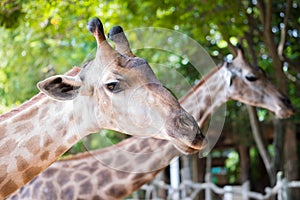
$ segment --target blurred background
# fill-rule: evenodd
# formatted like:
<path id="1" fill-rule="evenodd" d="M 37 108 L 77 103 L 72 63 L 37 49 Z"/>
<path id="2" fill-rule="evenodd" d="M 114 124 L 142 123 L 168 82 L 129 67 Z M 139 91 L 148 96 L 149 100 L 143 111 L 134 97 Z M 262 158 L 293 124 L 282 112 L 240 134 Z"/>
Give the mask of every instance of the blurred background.
<path id="1" fill-rule="evenodd" d="M 180 32 L 192 38 L 205 48 L 208 53 L 216 64 L 221 63 L 226 55 L 231 54 L 233 46 L 239 41 L 245 48 L 246 55 L 250 62 L 261 67 L 265 70 L 268 77 L 279 89 L 289 97 L 296 108 L 296 114 L 287 120 L 277 120 L 273 114 L 263 109 L 255 109 L 267 157 L 262 158 L 254 140 L 249 120 L 247 108 L 241 103 L 231 101 L 227 103 L 226 123 L 220 140 L 210 155 L 211 167 L 206 169 L 206 158 L 195 160 L 191 155 L 189 159 L 199 163 L 190 167 L 194 182 L 203 182 L 205 173 L 208 169 L 212 177 L 211 181 L 219 186 L 241 184 L 248 180 L 252 191 L 264 192 L 265 186 L 273 186 L 276 181 L 276 173 L 281 170 L 287 181 L 299 180 L 300 169 L 299 165 L 300 149 L 300 117 L 299 113 L 300 103 L 300 0 L 273 1 L 261 0 L 244 1 L 204 0 L 179 0 L 125 1 L 117 0 L 95 1 L 51 1 L 37 0 L 33 1 L 21 0 L 2 0 L 0 6 L 0 113 L 3 113 L 29 99 L 39 92 L 35 84 L 41 80 L 52 75 L 65 73 L 73 66 L 80 66 L 85 61 L 92 58 L 95 52 L 96 44 L 93 38 L 86 28 L 87 21 L 96 15 L 102 19 L 106 33 L 113 25 L 121 25 L 125 31 L 137 28 L 150 27 L 161 27 Z M 133 51 L 138 56 L 146 59 L 150 63 L 168 63 L 167 68 L 163 68 L 159 65 L 152 65 L 157 76 L 168 88 L 176 88 L 180 83 L 173 81 L 162 81 L 169 80 L 168 68 L 175 68 L 191 86 L 202 77 L 186 58 L 164 51 L 153 49 Z M 90 149 L 102 148 L 118 142 L 129 136 L 107 130 L 84 139 L 66 153 L 73 154 Z M 178 98 L 187 92 L 183 86 L 178 91 L 174 92 Z M 299 191 L 289 193 L 291 199 L 299 198 Z M 129 36 L 130 40 L 134 44 L 134 39 Z"/>

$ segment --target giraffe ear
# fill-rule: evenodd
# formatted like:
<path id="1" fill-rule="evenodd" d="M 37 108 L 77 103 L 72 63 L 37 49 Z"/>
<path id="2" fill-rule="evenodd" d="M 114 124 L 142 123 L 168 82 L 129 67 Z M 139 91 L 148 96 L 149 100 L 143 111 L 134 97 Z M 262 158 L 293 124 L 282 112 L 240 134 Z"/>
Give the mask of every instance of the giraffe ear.
<path id="1" fill-rule="evenodd" d="M 80 86 L 81 88 L 82 82 L 79 78 L 80 77 L 75 77 L 63 75 L 57 75 L 48 78 L 38 83 L 37 86 L 39 90 L 46 94 L 48 96 L 56 100 L 62 100 L 60 101 L 70 100 L 74 99 L 78 94 Z"/>

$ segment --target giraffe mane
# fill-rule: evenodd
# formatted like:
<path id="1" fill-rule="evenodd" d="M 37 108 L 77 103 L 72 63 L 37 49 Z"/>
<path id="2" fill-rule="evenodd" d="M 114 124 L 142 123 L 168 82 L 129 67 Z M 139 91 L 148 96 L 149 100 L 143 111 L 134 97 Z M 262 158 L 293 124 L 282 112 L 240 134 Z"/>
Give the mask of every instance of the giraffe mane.
<path id="1" fill-rule="evenodd" d="M 33 105 L 39 101 L 45 98 L 46 96 L 45 94 L 41 92 L 34 96 L 30 99 L 17 107 L 8 112 L 1 115 L 0 116 L 0 121 L 3 121 L 8 119 L 16 115 L 20 112 Z M 66 73 L 65 74 L 70 76 L 74 76 L 78 74 L 81 70 L 82 69 L 78 67 L 74 67 Z"/>
<path id="2" fill-rule="evenodd" d="M 89 152 L 90 151 L 85 151 L 87 152 L 78 153 L 73 155 L 69 155 L 61 158 L 59 161 L 60 162 L 72 160 L 79 160 L 84 158 L 89 157 L 92 155 L 94 155 Z M 104 153 L 110 151 L 112 146 L 108 146 L 108 147 L 101 149 L 97 150 L 98 152 L 96 153 Z"/>
<path id="3" fill-rule="evenodd" d="M 181 98 L 180 101 L 181 102 L 185 101 L 186 97 L 187 98 L 195 91 L 204 84 L 207 80 L 208 79 L 218 71 L 220 70 L 223 65 L 219 65 L 221 66 L 217 66 L 212 69 L 209 73 L 202 78 L 201 79 L 194 87 L 194 88 L 188 91 L 184 96 L 184 97 Z"/>
<path id="4" fill-rule="evenodd" d="M 88 157 L 92 156 L 96 156 L 96 154 L 100 154 L 102 154 L 111 151 L 111 150 L 116 148 L 121 147 L 129 143 L 130 145 L 131 141 L 130 138 L 128 138 L 116 144 L 114 144 L 110 146 L 100 149 L 97 150 L 97 153 L 95 154 L 93 154 L 88 151 L 67 156 L 60 159 L 59 162 L 67 161 L 72 160 L 79 160 Z"/>

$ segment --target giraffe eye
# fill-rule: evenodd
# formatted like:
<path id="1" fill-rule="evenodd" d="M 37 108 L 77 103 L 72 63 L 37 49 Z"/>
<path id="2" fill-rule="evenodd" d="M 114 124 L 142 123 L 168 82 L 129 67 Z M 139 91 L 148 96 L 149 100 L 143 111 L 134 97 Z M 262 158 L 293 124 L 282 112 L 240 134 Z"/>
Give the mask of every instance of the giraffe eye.
<path id="1" fill-rule="evenodd" d="M 106 84 L 106 88 L 111 92 L 116 93 L 121 91 L 121 90 L 120 86 L 119 81 L 112 81 L 114 82 L 110 82 Z"/>
<path id="2" fill-rule="evenodd" d="M 255 75 L 251 74 L 250 75 L 246 75 L 245 77 L 248 81 L 253 82 L 257 80 L 258 79 Z"/>

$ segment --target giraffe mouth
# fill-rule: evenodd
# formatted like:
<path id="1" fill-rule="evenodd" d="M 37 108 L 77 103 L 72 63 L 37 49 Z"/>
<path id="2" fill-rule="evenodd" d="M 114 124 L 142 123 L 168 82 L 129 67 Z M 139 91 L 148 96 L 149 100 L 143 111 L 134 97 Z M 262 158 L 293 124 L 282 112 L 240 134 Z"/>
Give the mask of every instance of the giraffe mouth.
<path id="1" fill-rule="evenodd" d="M 206 148 L 206 147 L 208 143 L 207 139 L 205 137 L 202 141 L 202 143 L 199 147 L 199 145 L 196 146 L 192 145 L 188 145 L 181 141 L 175 140 L 177 139 L 172 140 L 173 145 L 177 148 L 176 149 L 180 151 L 181 153 L 186 154 L 193 154 L 198 152 Z"/>

